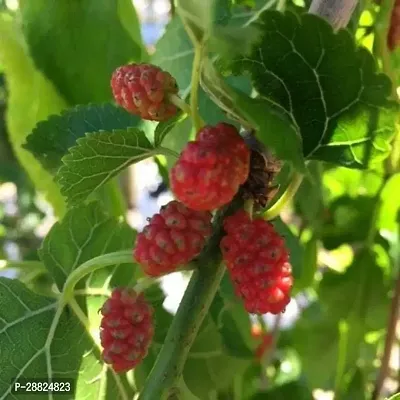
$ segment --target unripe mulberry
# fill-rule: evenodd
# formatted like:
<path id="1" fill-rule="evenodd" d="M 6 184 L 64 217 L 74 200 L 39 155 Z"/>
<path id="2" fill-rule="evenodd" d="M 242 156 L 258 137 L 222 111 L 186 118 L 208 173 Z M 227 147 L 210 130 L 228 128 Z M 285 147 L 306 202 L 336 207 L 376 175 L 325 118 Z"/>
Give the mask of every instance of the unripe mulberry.
<path id="1" fill-rule="evenodd" d="M 115 100 L 117 103 L 129 112 L 147 120 L 163 121 L 175 115 L 177 111 L 176 106 L 169 102 L 168 94 L 174 94 L 178 93 L 178 87 L 176 81 L 168 72 L 164 71 L 158 67 L 150 64 L 130 64 L 119 67 L 115 70 L 111 79 L 111 86 Z"/>
<path id="2" fill-rule="evenodd" d="M 181 154 L 176 164 L 171 170 L 171 188 L 176 198 L 187 206 L 195 210 L 211 210 L 216 209 L 230 202 L 238 191 L 240 185 L 245 182 L 249 174 L 250 150 L 234 126 L 226 123 L 220 123 L 215 126 L 206 126 L 197 133 L 196 140 L 189 142 Z"/>
<path id="3" fill-rule="evenodd" d="M 122 373 L 134 368 L 138 365 L 147 354 L 154 332 L 152 317 L 153 310 L 147 303 L 144 298 L 143 294 L 137 294 L 133 289 L 127 288 L 117 288 L 113 290 L 111 297 L 103 304 L 101 310 L 102 318 L 100 328 L 100 334 L 101 344 L 103 348 L 102 357 L 107 364 L 111 364 L 114 370 Z"/>
<path id="4" fill-rule="evenodd" d="M 134 253 L 135 260 L 142 265 L 146 274 L 152 276 L 158 276 L 175 271 L 177 267 L 190 261 L 200 253 L 212 231 L 211 213 L 204 211 L 195 211 L 176 201 L 172 201 L 162 207 L 159 213 L 154 215 L 149 221 L 149 223 L 137 237 Z"/>
<path id="5" fill-rule="evenodd" d="M 276 232 L 272 224 L 262 219 L 255 219 L 251 220 L 249 216 L 243 209 L 224 220 L 224 229 L 226 234 L 221 241 L 220 246 L 224 261 L 227 267 L 234 285 L 236 293 L 244 302 L 244 306 L 249 313 L 262 314 L 269 312 L 273 314 L 281 313 L 290 301 L 290 292 L 293 282 L 288 252 L 285 247 L 284 239 Z"/>

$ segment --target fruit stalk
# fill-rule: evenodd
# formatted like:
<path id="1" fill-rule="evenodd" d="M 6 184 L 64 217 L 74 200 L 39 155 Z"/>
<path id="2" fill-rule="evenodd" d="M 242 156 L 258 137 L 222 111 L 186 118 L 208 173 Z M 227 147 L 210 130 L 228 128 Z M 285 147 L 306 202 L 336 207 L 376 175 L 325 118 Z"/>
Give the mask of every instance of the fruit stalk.
<path id="1" fill-rule="evenodd" d="M 263 219 L 270 220 L 276 218 L 291 199 L 293 198 L 301 184 L 303 179 L 303 175 L 297 172 L 295 172 L 288 186 L 285 191 L 282 195 L 273 206 L 268 209 L 263 215 Z"/>
<path id="2" fill-rule="evenodd" d="M 196 131 L 200 130 L 204 123 L 201 119 L 199 114 L 198 97 L 198 93 L 200 81 L 201 64 L 202 60 L 203 50 L 202 44 L 195 44 L 195 53 L 194 55 L 193 66 L 191 84 L 192 86 L 190 98 L 190 102 L 191 114 L 193 119 L 193 123 Z"/>

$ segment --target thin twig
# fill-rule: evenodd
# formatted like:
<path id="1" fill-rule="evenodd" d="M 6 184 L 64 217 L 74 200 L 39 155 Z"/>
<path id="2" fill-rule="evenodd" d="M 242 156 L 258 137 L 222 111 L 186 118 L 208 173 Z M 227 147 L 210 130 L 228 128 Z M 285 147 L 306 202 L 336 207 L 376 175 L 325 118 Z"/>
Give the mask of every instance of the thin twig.
<path id="1" fill-rule="evenodd" d="M 387 334 L 385 340 L 384 350 L 383 355 L 381 360 L 381 364 L 377 379 L 375 383 L 375 387 L 372 396 L 371 400 L 378 400 L 381 391 L 388 373 L 389 369 L 389 364 L 392 348 L 395 340 L 396 334 L 396 327 L 398 320 L 399 316 L 400 300 L 400 271 L 399 271 L 395 286 L 395 291 L 392 299 L 391 308 L 388 321 L 387 330 Z M 400 260 L 398 260 L 398 264 L 400 264 Z M 397 258 L 400 259 L 400 254 Z"/>

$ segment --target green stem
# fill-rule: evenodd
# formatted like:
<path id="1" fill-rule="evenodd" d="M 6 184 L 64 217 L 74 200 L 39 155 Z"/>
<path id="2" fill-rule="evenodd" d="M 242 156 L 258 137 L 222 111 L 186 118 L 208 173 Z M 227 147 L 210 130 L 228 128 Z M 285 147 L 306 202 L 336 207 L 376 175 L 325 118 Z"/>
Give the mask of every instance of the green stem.
<path id="1" fill-rule="evenodd" d="M 81 323 L 84 328 L 85 328 L 86 332 L 90 333 L 91 329 L 89 320 L 75 299 L 73 297 L 68 300 L 68 304 L 70 308 L 71 308 L 75 315 Z"/>
<path id="2" fill-rule="evenodd" d="M 20 261 L 4 260 L 0 260 L 0 270 L 5 269 L 26 269 L 31 270 L 33 269 L 43 271 L 47 271 L 44 265 L 41 261 Z"/>
<path id="3" fill-rule="evenodd" d="M 348 339 L 348 331 L 349 327 L 347 321 L 341 320 L 339 324 L 339 335 L 338 354 L 336 370 L 335 383 L 334 389 L 335 397 L 338 395 L 341 389 L 341 383 L 343 375 L 345 371 L 347 355 Z"/>
<path id="4" fill-rule="evenodd" d="M 284 11 L 286 7 L 286 0 L 278 0 L 276 9 L 280 12 L 284 12 Z"/>
<path id="5" fill-rule="evenodd" d="M 251 219 L 253 216 L 254 205 L 254 201 L 253 199 L 249 199 L 245 201 L 244 205 L 244 209 L 249 215 Z"/>
<path id="6" fill-rule="evenodd" d="M 163 346 L 158 356 L 156 363 L 147 379 L 145 387 L 140 395 L 139 400 L 151 400 L 168 398 L 167 394 L 171 391 L 176 391 L 175 387 L 178 383 L 182 373 L 189 351 L 196 337 L 198 331 L 207 313 L 221 280 L 225 270 L 224 266 L 221 264 L 216 267 L 215 265 L 205 266 L 194 272 L 180 304 L 178 313 L 176 314 L 168 333 Z"/>
<path id="7" fill-rule="evenodd" d="M 263 315 L 257 315 L 257 320 L 259 324 L 261 327 L 262 331 L 264 334 L 268 332 L 268 328 L 264 320 Z"/>
<path id="8" fill-rule="evenodd" d="M 125 219 L 127 207 L 126 202 L 124 198 L 117 178 L 114 178 L 103 186 L 99 188 L 98 195 L 100 199 L 103 203 L 111 215 L 118 217 L 123 216 Z"/>
<path id="9" fill-rule="evenodd" d="M 79 289 L 74 291 L 74 295 L 77 296 L 99 296 L 110 297 L 112 293 L 111 292 L 110 290 L 102 288 L 86 288 L 84 289 Z"/>
<path id="10" fill-rule="evenodd" d="M 369 225 L 369 229 L 364 244 L 367 249 L 372 249 L 375 239 L 377 228 L 377 219 L 378 219 L 382 203 L 381 196 L 382 192 L 384 189 L 389 177 L 387 175 L 383 180 L 375 196 L 375 202 L 370 221 Z"/>
<path id="11" fill-rule="evenodd" d="M 168 100 L 178 108 L 180 109 L 188 115 L 192 115 L 190 106 L 181 98 L 178 95 L 174 94 L 169 94 L 168 96 Z"/>
<path id="12" fill-rule="evenodd" d="M 130 250 L 125 250 L 106 254 L 96 257 L 82 264 L 70 274 L 64 286 L 62 296 L 65 300 L 69 302 L 71 298 L 73 298 L 74 293 L 74 289 L 77 283 L 84 277 L 94 271 L 112 265 L 122 264 L 133 263 L 132 252 L 131 248 Z"/>
<path id="13" fill-rule="evenodd" d="M 295 172 L 290 183 L 282 195 L 275 204 L 266 211 L 263 216 L 264 219 L 269 220 L 277 217 L 289 201 L 293 198 L 301 184 L 303 179 L 303 175 L 299 173 Z"/>
<path id="14" fill-rule="evenodd" d="M 194 271 L 190 281 L 157 359 L 148 377 L 144 388 L 140 395 L 138 400 L 162 400 L 170 394 L 179 391 L 179 382 L 188 354 L 212 302 L 225 270 L 224 266 L 220 263 L 221 257 L 219 250 L 219 243 L 223 233 L 222 220 L 244 204 L 238 197 L 223 211 L 219 211 L 215 217 L 214 232 L 202 253 L 196 262 L 198 269 Z"/>
<path id="15" fill-rule="evenodd" d="M 157 149 L 157 153 L 166 156 L 171 156 L 175 158 L 179 158 L 179 154 L 173 150 L 168 148 L 162 147 L 158 147 Z"/>
<path id="16" fill-rule="evenodd" d="M 203 48 L 202 44 L 195 44 L 194 60 L 193 61 L 191 83 L 190 106 L 194 125 L 196 132 L 199 131 L 204 124 L 199 114 L 198 97 L 200 81 L 201 67 L 202 58 L 203 52 Z"/>
<path id="17" fill-rule="evenodd" d="M 27 284 L 31 282 L 40 276 L 48 272 L 47 271 L 46 269 L 40 270 L 42 269 L 35 269 L 31 271 L 30 271 L 26 274 L 22 276 L 19 276 L 19 280 L 26 285 Z"/>
<path id="18" fill-rule="evenodd" d="M 145 277 L 138 280 L 137 281 L 133 288 L 137 294 L 138 293 L 143 292 L 150 287 L 158 282 L 162 279 L 162 277 L 158 278 L 150 277 Z"/>

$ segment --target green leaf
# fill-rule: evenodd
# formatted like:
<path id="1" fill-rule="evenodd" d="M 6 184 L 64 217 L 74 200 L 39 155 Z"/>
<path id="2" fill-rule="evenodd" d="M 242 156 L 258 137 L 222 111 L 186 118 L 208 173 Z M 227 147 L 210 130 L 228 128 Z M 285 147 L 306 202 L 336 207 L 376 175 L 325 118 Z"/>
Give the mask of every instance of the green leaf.
<path id="1" fill-rule="evenodd" d="M 292 267 L 293 276 L 295 279 L 301 278 L 302 274 L 304 256 L 303 252 L 303 248 L 298 238 L 284 222 L 279 218 L 278 218 L 273 221 L 273 224 L 276 230 L 285 240 L 285 244 L 289 252 L 289 257 L 290 263 Z"/>
<path id="2" fill-rule="evenodd" d="M 65 211 L 65 202 L 61 195 L 58 186 L 53 182 L 53 177 L 44 170 L 36 159 L 28 152 L 22 148 L 27 136 L 32 130 L 37 122 L 55 113 L 59 113 L 66 105 L 64 101 L 58 94 L 52 85 L 41 73 L 37 71 L 26 49 L 26 45 L 17 23 L 8 16 L 0 14 L 0 61 L 5 73 L 9 95 L 7 104 L 6 117 L 9 138 L 19 162 L 26 171 L 38 191 L 43 192 L 46 198 L 53 207 L 57 216 L 61 217 Z"/>
<path id="3" fill-rule="evenodd" d="M 357 367 L 354 372 L 350 375 L 350 379 L 346 382 L 346 386 L 342 393 L 337 394 L 338 400 L 367 400 L 366 391 L 366 379 L 365 374 L 361 368 Z"/>
<path id="4" fill-rule="evenodd" d="M 167 161 L 165 157 L 161 156 L 155 156 L 153 160 L 156 164 L 158 168 L 158 172 L 161 177 L 164 184 L 168 187 L 170 186 L 169 179 L 169 172 L 167 168 Z M 175 158 L 172 159 L 175 160 Z"/>
<path id="5" fill-rule="evenodd" d="M 386 400 L 400 400 L 400 393 L 397 393 L 399 394 L 394 394 L 396 395 L 392 396 Z"/>
<path id="6" fill-rule="evenodd" d="M 221 295 L 217 293 L 210 308 L 210 314 L 221 336 L 224 347 L 228 353 L 232 356 L 251 360 L 254 359 L 254 353 L 252 350 L 244 340 L 240 330 L 245 329 L 250 333 L 251 331 L 251 326 L 249 316 L 244 310 L 242 304 L 225 302 Z"/>
<path id="7" fill-rule="evenodd" d="M 271 107 L 271 103 L 264 99 L 255 99 L 239 94 L 237 91 L 233 96 L 233 100 L 246 119 L 257 131 L 257 137 L 269 148 L 275 152 L 276 156 L 282 160 L 287 160 L 293 163 L 294 167 L 300 171 L 305 171 L 305 167 L 304 160 L 301 148 L 301 140 L 296 127 L 288 117 L 279 109 Z"/>
<path id="8" fill-rule="evenodd" d="M 154 142 L 156 147 L 161 145 L 166 136 L 179 124 L 184 121 L 187 117 L 187 114 L 183 113 L 184 112 L 179 112 L 178 114 L 173 117 L 165 121 L 160 122 L 157 126 L 154 133 Z"/>
<path id="9" fill-rule="evenodd" d="M 172 322 L 173 317 L 170 313 L 166 311 L 163 305 L 166 296 L 158 284 L 154 284 L 145 290 L 144 293 L 147 301 L 153 307 L 154 311 L 153 319 L 158 322 L 155 324 L 154 341 L 158 347 L 163 344 L 169 328 Z M 141 275 L 142 273 L 141 268 L 139 270 Z"/>
<path id="10" fill-rule="evenodd" d="M 183 22 L 193 39 L 200 43 L 206 35 L 210 32 L 213 23 L 213 19 L 216 9 L 216 0 L 205 0 L 201 2 L 194 0 L 178 0 L 177 10 Z"/>
<path id="11" fill-rule="evenodd" d="M 164 34 L 157 43 L 155 52 L 151 59 L 152 63 L 169 72 L 176 80 L 182 97 L 184 98 L 190 93 L 191 72 L 191 68 L 194 52 L 192 44 L 179 17 L 175 16 L 167 26 Z"/>
<path id="12" fill-rule="evenodd" d="M 396 221 L 397 214 L 400 209 L 400 203 L 398 198 L 393 194 L 397 192 L 400 185 L 400 173 L 398 173 L 389 178 L 389 179 L 386 183 L 384 188 L 381 194 L 381 205 L 380 212 L 378 220 L 378 224 L 379 228 L 393 232 L 396 232 L 398 228 L 398 225 Z"/>
<path id="13" fill-rule="evenodd" d="M 194 342 L 190 350 L 186 364 L 183 373 L 184 380 L 189 390 L 201 399 L 209 398 L 211 392 L 219 388 L 223 388 L 229 385 L 236 374 L 239 374 L 249 366 L 251 361 L 240 358 L 231 357 L 231 353 L 223 350 L 227 350 L 225 340 L 220 329 L 215 322 L 211 310 L 211 316 L 206 317 Z M 230 333 L 234 338 L 237 331 L 237 329 Z"/>
<path id="14" fill-rule="evenodd" d="M 185 30 L 183 23 L 179 16 L 175 16 L 167 26 L 164 34 L 157 43 L 155 52 L 151 59 L 152 63 L 159 66 L 170 73 L 177 81 L 180 91 L 181 98 L 186 98 L 190 92 L 191 78 L 191 72 L 194 53 L 193 45 Z M 234 12 L 230 21 L 235 24 L 240 29 L 252 19 L 265 5 L 263 1 L 260 1 L 258 7 L 250 11 L 245 11 L 240 7 Z M 224 116 L 222 112 L 216 108 L 214 104 L 205 96 L 204 92 L 200 90 L 199 99 L 200 112 L 210 124 L 209 117 L 210 112 L 216 115 L 214 118 Z M 204 8 L 204 3 L 195 2 L 200 6 Z"/>
<path id="15" fill-rule="evenodd" d="M 353 198 L 345 195 L 336 199 L 330 206 L 321 232 L 324 245 L 329 250 L 339 247 L 342 243 L 350 243 L 359 242 L 365 240 L 368 234 L 372 216 L 376 201 L 375 197 L 364 196 L 360 196 Z"/>
<path id="16" fill-rule="evenodd" d="M 148 140 L 143 131 L 133 128 L 129 128 L 125 130 L 102 131 L 86 134 L 86 136 L 77 140 L 77 145 L 69 149 L 69 153 L 61 159 L 64 164 L 59 170 L 56 177 L 61 188 L 61 193 L 66 196 L 69 204 L 76 204 L 84 200 L 92 193 L 107 182 L 121 171 L 130 165 L 145 159 L 159 152 Z"/>
<path id="17" fill-rule="evenodd" d="M 251 397 L 250 400 L 287 400 L 291 399 L 302 400 L 313 400 L 314 398 L 310 389 L 307 385 L 300 381 L 294 381 L 274 388 L 270 390 L 265 392 L 259 393 Z"/>
<path id="18" fill-rule="evenodd" d="M 365 331 L 364 327 L 355 322 L 339 321 L 331 317 L 331 315 L 317 303 L 314 303 L 305 310 L 293 329 L 290 333 L 292 345 L 300 357 L 302 369 L 302 373 L 309 383 L 311 387 L 318 387 L 328 389 L 333 389 L 336 372 L 340 348 L 339 343 L 341 338 L 339 331 L 339 322 L 345 323 L 348 330 L 344 348 L 345 352 L 344 357 L 344 373 L 353 368 L 360 356 L 361 352 L 365 350 L 364 335 Z M 324 368 L 320 367 L 324 364 Z"/>
<path id="19" fill-rule="evenodd" d="M 51 0 L 40 0 L 33 2 L 26 0 L 21 0 L 20 5 L 25 36 L 36 65 L 54 82 L 60 92 L 70 104 L 83 104 L 91 102 L 103 102 L 111 99 L 111 90 L 109 84 L 111 75 L 115 68 L 130 61 L 140 61 L 142 56 L 142 44 L 139 37 L 132 40 L 132 31 L 128 32 L 126 28 L 127 21 L 138 21 L 133 7 L 114 0 L 106 0 L 99 6 L 97 0 L 87 0 L 83 2 L 72 2 L 68 0 L 60 0 L 55 3 Z M 123 8 L 124 20 L 119 19 Z"/>
<path id="20" fill-rule="evenodd" d="M 250 363 L 241 359 L 230 357 L 222 353 L 223 354 L 212 357 L 206 355 L 204 358 L 188 358 L 183 374 L 184 381 L 189 389 L 193 394 L 201 399 L 209 399 L 211 394 L 216 390 L 225 388 L 230 385 L 234 377 L 243 373 Z"/>
<path id="21" fill-rule="evenodd" d="M 303 217 L 307 225 L 317 230 L 321 224 L 322 214 L 324 207 L 324 196 L 322 184 L 322 167 L 319 162 L 314 161 L 307 164 L 307 173 L 304 177 L 302 182 L 295 196 L 295 204 L 297 212 Z M 352 171 L 357 171 L 355 170 L 349 170 Z"/>
<path id="22" fill-rule="evenodd" d="M 236 295 L 228 272 L 225 272 L 220 286 L 219 293 L 224 302 L 224 307 L 221 311 L 229 312 L 231 320 L 236 324 L 237 333 L 244 345 L 254 353 L 256 346 L 254 339 L 251 332 L 251 320 L 249 319 L 249 315 L 245 310 L 242 302 Z M 227 330 L 224 330 L 225 334 L 227 334 Z M 219 318 L 220 322 L 224 319 Z"/>
<path id="23" fill-rule="evenodd" d="M 18 281 L 0 278 L 0 351 L 1 355 L 0 364 L 2 375 L 0 386 L 1 399 L 20 398 L 15 394 L 11 394 L 12 384 L 16 379 L 28 378 L 70 379 L 74 380 L 75 398 L 94 398 L 104 400 L 111 398 L 132 398 L 133 392 L 126 383 L 126 379 L 113 373 L 99 362 L 100 356 L 100 351 L 82 325 L 70 312 L 64 311 L 59 313 L 57 300 L 35 294 Z M 60 398 L 56 394 L 53 398 Z M 47 395 L 41 397 L 47 398 Z"/>
<path id="24" fill-rule="evenodd" d="M 303 140 L 303 153 L 306 158 L 328 161 L 348 167 L 362 168 L 379 161 L 388 155 L 389 149 L 388 143 L 394 131 L 395 116 L 398 111 L 398 105 L 388 100 L 391 90 L 390 80 L 386 76 L 377 73 L 373 58 L 367 50 L 355 48 L 353 40 L 348 32 L 343 30 L 334 33 L 332 27 L 325 21 L 313 15 L 305 14 L 298 17 L 289 12 L 284 14 L 274 11 L 267 11 L 262 14 L 257 22 L 263 31 L 263 37 L 249 56 L 239 58 L 230 65 L 234 74 L 249 73 L 253 84 L 258 93 L 272 102 L 290 116 L 300 132 Z M 270 132 L 272 136 L 281 132 Z"/>
<path id="25" fill-rule="evenodd" d="M 295 350 L 299 355 L 301 362 L 302 372 L 312 387 L 328 388 L 333 386 L 333 381 L 336 371 L 336 366 L 338 351 L 338 342 L 339 338 L 338 327 L 338 322 L 322 311 L 319 305 L 314 303 L 303 311 L 301 318 L 296 323 L 294 329 L 290 332 L 291 342 Z M 320 368 L 322 364 L 325 368 Z"/>
<path id="26" fill-rule="evenodd" d="M 364 250 L 355 258 L 353 263 L 343 274 L 332 271 L 326 271 L 320 283 L 318 292 L 320 301 L 327 309 L 332 320 L 346 319 L 351 321 L 350 331 L 355 324 L 360 327 L 365 331 L 378 330 L 385 326 L 387 312 L 389 303 L 388 292 L 388 288 L 385 283 L 383 270 L 376 263 L 376 256 L 368 250 Z"/>
<path id="27" fill-rule="evenodd" d="M 247 25 L 238 30 L 235 21 L 223 26 L 217 25 L 213 27 L 210 37 L 208 45 L 209 50 L 218 54 L 227 59 L 232 58 L 236 56 L 243 55 L 250 53 L 254 44 L 260 36 L 260 31 L 255 25 Z"/>
<path id="28" fill-rule="evenodd" d="M 334 167 L 330 166 L 323 171 L 324 172 L 322 177 L 324 198 L 327 203 L 343 196 L 347 196 L 354 198 L 361 195 L 366 196 L 375 196 L 377 193 L 382 183 L 383 173 L 379 173 L 375 170 L 357 170 L 340 167 Z"/>
<path id="29" fill-rule="evenodd" d="M 251 125 L 257 132 L 258 138 L 282 160 L 286 160 L 291 161 L 298 170 L 303 171 L 305 168 L 301 145 L 301 138 L 297 128 L 288 115 L 283 112 L 265 99 L 254 99 L 245 94 L 238 88 L 231 87 L 228 83 L 219 73 L 210 60 L 203 62 L 203 86 L 210 95 L 215 103 L 224 110 L 231 116 L 245 126 Z M 271 132 L 276 132 L 277 134 L 271 136 Z"/>
<path id="30" fill-rule="evenodd" d="M 124 129 L 137 126 L 141 123 L 140 118 L 128 113 L 123 109 L 110 104 L 95 105 L 91 104 L 87 105 L 80 105 L 65 111 L 59 115 L 51 115 L 47 120 L 39 122 L 27 138 L 26 143 L 23 147 L 31 152 L 42 164 L 47 169 L 54 174 L 62 164 L 61 159 L 68 151 L 68 149 L 76 144 L 77 139 L 84 137 L 86 133 L 95 132 L 100 130 L 109 131 L 116 129 Z"/>
<path id="31" fill-rule="evenodd" d="M 140 19 L 136 11 L 135 7 L 132 7 L 133 4 L 131 0 L 117 0 L 117 9 L 119 21 L 131 37 L 135 44 L 141 47 L 141 61 L 144 62 L 148 60 L 148 55 L 145 44 L 142 39 L 141 26 Z"/>
<path id="32" fill-rule="evenodd" d="M 304 257 L 302 267 L 302 273 L 300 278 L 295 280 L 294 284 L 294 288 L 297 292 L 306 288 L 313 286 L 315 281 L 315 275 L 318 268 L 317 257 L 318 259 L 318 242 L 317 237 L 313 236 L 303 245 L 304 251 Z"/>
<path id="33" fill-rule="evenodd" d="M 129 249 L 133 243 L 134 233 L 126 223 L 107 216 L 97 203 L 93 202 L 87 205 L 83 205 L 70 209 L 61 222 L 57 222 L 52 228 L 46 237 L 39 251 L 40 258 L 54 278 L 57 288 L 61 291 L 69 274 L 82 263 L 102 254 Z M 86 280 L 86 286 L 89 290 L 93 288 L 100 288 L 104 286 L 104 282 L 108 281 L 108 285 L 114 273 L 123 274 L 123 278 L 118 282 L 126 284 L 132 276 L 134 270 L 131 265 L 122 265 L 101 269 L 88 276 Z M 84 288 L 84 281 L 78 285 L 78 289 Z"/>

